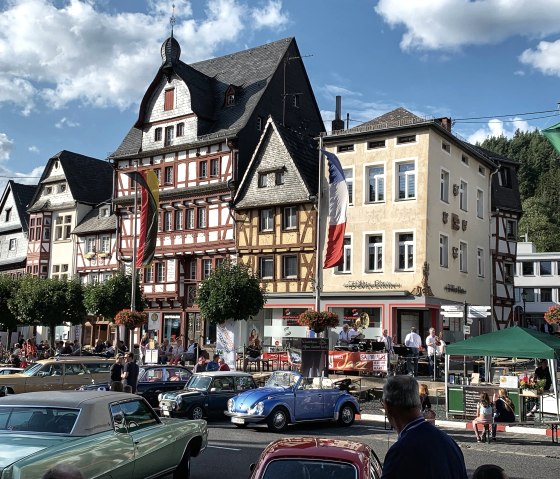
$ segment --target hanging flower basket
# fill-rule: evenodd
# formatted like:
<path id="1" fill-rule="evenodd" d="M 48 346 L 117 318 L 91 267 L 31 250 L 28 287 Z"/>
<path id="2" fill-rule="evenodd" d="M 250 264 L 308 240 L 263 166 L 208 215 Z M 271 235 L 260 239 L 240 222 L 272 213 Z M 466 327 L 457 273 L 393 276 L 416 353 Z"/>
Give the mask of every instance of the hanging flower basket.
<path id="1" fill-rule="evenodd" d="M 339 319 L 337 314 L 329 311 L 318 312 L 313 310 L 309 310 L 299 315 L 298 320 L 300 325 L 308 327 L 317 333 L 322 332 L 329 327 L 333 327 L 339 325 Z"/>
<path id="2" fill-rule="evenodd" d="M 549 324 L 554 325 L 560 325 L 560 306 L 552 306 L 545 312 L 544 317 L 545 321 Z"/>
<path id="3" fill-rule="evenodd" d="M 129 329 L 133 329 L 147 323 L 148 318 L 146 313 L 138 311 L 132 311 L 128 309 L 125 309 L 118 312 L 114 319 L 115 324 L 124 326 Z"/>

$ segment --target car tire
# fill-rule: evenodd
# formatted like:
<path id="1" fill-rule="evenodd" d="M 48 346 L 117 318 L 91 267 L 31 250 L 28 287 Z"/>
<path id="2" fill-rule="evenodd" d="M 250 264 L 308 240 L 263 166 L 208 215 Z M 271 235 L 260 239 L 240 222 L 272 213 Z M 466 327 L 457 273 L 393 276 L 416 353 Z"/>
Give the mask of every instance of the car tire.
<path id="1" fill-rule="evenodd" d="M 202 419 L 204 416 L 204 411 L 203 407 L 199 405 L 195 405 L 189 410 L 188 417 L 190 419 Z"/>
<path id="2" fill-rule="evenodd" d="M 285 430 L 288 424 L 289 420 L 289 413 L 285 408 L 281 407 L 276 407 L 270 414 L 267 419 L 268 429 L 273 432 L 281 432 Z"/>
<path id="3" fill-rule="evenodd" d="M 339 412 L 338 423 L 342 426 L 346 427 L 350 426 L 354 423 L 355 419 L 355 410 L 353 406 L 349 403 L 344 403 Z"/>
<path id="4" fill-rule="evenodd" d="M 173 479 L 189 479 L 190 477 L 191 454 L 190 445 L 186 450 L 179 464 L 173 473 Z"/>

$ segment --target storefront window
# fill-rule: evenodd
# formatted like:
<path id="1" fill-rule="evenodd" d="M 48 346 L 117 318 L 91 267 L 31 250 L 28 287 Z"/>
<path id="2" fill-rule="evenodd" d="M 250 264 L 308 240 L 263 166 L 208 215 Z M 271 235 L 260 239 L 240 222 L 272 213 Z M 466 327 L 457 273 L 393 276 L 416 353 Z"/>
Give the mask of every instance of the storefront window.
<path id="1" fill-rule="evenodd" d="M 165 339 L 174 340 L 180 336 L 181 329 L 180 324 L 180 314 L 164 314 L 163 319 L 163 338 Z"/>
<path id="2" fill-rule="evenodd" d="M 285 321 L 285 325 L 290 326 L 298 326 L 299 324 L 298 319 L 300 314 L 308 310 L 305 308 L 284 308 L 282 312 L 282 317 Z"/>
<path id="3" fill-rule="evenodd" d="M 343 316 L 344 317 L 340 318 L 341 324 L 348 324 L 351 326 L 354 324 L 355 320 L 359 318 L 364 313 L 368 315 L 369 321 L 369 327 L 380 327 L 380 308 L 364 307 L 359 308 L 344 308 L 343 312 Z"/>

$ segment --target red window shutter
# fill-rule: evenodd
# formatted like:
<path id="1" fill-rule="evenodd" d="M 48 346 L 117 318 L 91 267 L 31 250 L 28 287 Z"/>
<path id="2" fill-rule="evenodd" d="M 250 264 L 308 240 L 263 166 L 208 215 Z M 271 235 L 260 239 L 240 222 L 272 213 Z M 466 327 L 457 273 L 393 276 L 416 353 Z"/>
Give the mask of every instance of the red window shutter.
<path id="1" fill-rule="evenodd" d="M 170 90 L 165 90 L 164 105 L 164 109 L 165 111 L 172 110 L 174 107 L 174 89 L 168 89 Z"/>

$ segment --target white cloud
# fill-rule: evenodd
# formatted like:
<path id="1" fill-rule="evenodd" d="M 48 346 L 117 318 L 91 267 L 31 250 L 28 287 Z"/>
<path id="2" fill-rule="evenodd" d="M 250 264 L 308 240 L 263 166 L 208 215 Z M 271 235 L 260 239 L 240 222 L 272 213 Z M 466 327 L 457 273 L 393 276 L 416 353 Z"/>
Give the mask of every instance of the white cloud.
<path id="1" fill-rule="evenodd" d="M 28 146 L 28 151 L 32 153 L 40 153 L 40 149 L 37 146 L 33 145 L 29 147 Z"/>
<path id="2" fill-rule="evenodd" d="M 374 10 L 392 27 L 402 26 L 405 30 L 401 40 L 401 49 L 406 50 L 454 50 L 466 45 L 475 45 L 496 44 L 508 38 L 521 35 L 530 38 L 542 38 L 547 35 L 560 33 L 560 2 L 556 0 L 495 0 L 476 1 L 454 0 L 438 0 L 418 2 L 408 2 L 404 9 L 402 0 L 380 0 Z"/>
<path id="3" fill-rule="evenodd" d="M 11 151 L 13 146 L 13 140 L 9 139 L 8 136 L 4 133 L 0 133 L 0 161 L 4 161 L 9 160 Z"/>
<path id="4" fill-rule="evenodd" d="M 66 127 L 70 128 L 79 127 L 80 123 L 69 120 L 65 117 L 61 118 L 55 125 L 55 127 L 60 129 Z"/>
<path id="5" fill-rule="evenodd" d="M 289 18 L 287 14 L 282 12 L 282 2 L 278 0 L 269 0 L 267 4 L 262 8 L 254 8 L 251 12 L 251 16 L 255 22 L 254 27 L 257 29 L 267 28 L 278 29 L 283 29 L 288 24 Z"/>
<path id="6" fill-rule="evenodd" d="M 560 40 L 553 42 L 541 41 L 535 49 L 527 49 L 520 55 L 519 60 L 523 63 L 529 65 L 545 74 L 549 75 L 560 76 Z"/>
<path id="7" fill-rule="evenodd" d="M 0 101 L 12 103 L 26 116 L 44 102 L 51 108 L 62 108 L 74 101 L 98 107 L 115 106 L 123 110 L 138 102 L 155 73 L 161 41 L 168 35 L 172 4 L 167 0 L 148 0 L 148 13 L 102 11 L 100 5 L 111 7 L 110 2 L 97 2 L 93 0 L 12 0 L 0 3 Z M 248 29 L 265 28 L 280 28 L 285 20 L 279 1 L 270 1 L 260 10 L 259 23 L 252 16 L 248 0 L 207 0 L 203 18 L 194 18 L 190 0 L 175 0 L 175 15 L 177 20 L 174 31 L 182 46 L 182 60 L 188 63 L 211 57 L 221 45 L 236 41 L 246 35 Z"/>
<path id="8" fill-rule="evenodd" d="M 536 127 L 530 126 L 528 122 L 519 117 L 515 117 L 505 122 L 499 119 L 491 119 L 486 126 L 476 131 L 469 136 L 468 137 L 467 141 L 472 144 L 481 143 L 489 137 L 498 137 L 503 136 L 508 138 L 512 138 L 517 130 L 529 132 L 537 129 Z"/>

